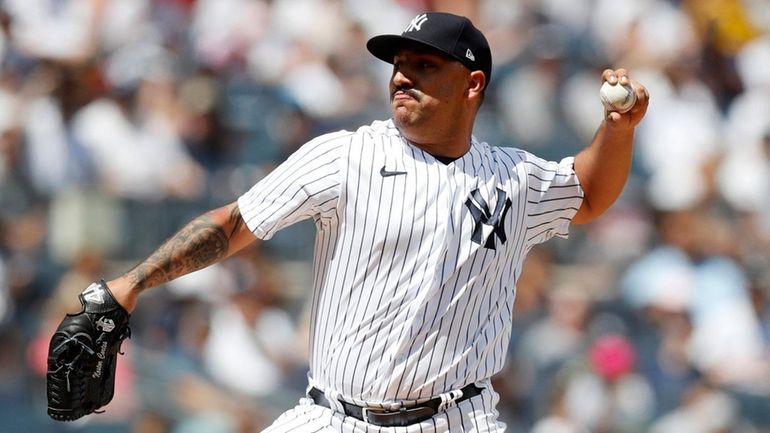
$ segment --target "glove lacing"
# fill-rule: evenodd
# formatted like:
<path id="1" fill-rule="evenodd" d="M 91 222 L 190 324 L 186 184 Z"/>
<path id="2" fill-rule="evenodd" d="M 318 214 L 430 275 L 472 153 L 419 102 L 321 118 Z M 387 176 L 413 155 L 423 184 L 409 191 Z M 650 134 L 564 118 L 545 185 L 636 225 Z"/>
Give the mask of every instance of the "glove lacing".
<path id="1" fill-rule="evenodd" d="M 62 388 L 58 374 L 62 369 L 66 369 L 64 376 L 66 383 L 66 387 L 68 394 L 73 392 L 71 376 L 70 375 L 73 371 L 82 373 L 82 370 L 76 368 L 79 360 L 85 352 L 92 356 L 96 354 L 90 347 L 78 339 L 77 335 L 68 338 L 58 345 L 52 352 L 57 355 L 69 348 L 66 346 L 73 342 L 80 346 L 78 353 L 68 362 L 57 363 L 56 368 L 49 377 L 56 382 L 57 388 Z M 75 382 L 77 389 L 74 395 L 76 401 L 81 400 L 85 391 L 86 381 L 81 378 L 75 378 Z"/>

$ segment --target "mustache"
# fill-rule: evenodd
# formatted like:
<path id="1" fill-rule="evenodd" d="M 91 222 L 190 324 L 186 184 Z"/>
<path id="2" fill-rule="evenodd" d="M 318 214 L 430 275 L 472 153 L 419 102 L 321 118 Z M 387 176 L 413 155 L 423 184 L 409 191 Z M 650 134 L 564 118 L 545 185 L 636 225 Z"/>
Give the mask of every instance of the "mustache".
<path id="1" fill-rule="evenodd" d="M 401 86 L 397 87 L 395 87 L 391 93 L 391 99 L 394 97 L 397 92 L 402 92 L 407 95 L 414 99 L 419 101 L 419 100 L 421 96 L 420 92 L 411 87 L 409 88 Z"/>

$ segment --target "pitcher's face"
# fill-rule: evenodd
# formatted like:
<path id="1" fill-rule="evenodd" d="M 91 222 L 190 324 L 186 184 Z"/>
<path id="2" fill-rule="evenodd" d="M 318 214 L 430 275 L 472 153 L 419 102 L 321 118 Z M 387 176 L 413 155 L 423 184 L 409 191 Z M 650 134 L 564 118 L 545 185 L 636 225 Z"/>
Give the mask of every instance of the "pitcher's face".
<path id="1" fill-rule="evenodd" d="M 459 115 L 468 107 L 467 99 L 470 70 L 460 63 L 437 51 L 421 47 L 404 47 L 398 51 L 394 58 L 392 75 L 389 86 L 393 118 L 396 125 L 408 139 L 428 140 L 432 132 L 445 131 L 460 119 Z"/>

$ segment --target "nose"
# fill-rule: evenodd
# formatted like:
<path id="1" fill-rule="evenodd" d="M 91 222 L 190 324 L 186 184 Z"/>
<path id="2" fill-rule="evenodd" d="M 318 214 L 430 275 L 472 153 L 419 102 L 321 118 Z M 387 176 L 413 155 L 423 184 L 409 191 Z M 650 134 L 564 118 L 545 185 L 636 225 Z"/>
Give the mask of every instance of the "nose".
<path id="1" fill-rule="evenodd" d="M 394 71 L 392 78 L 392 82 L 395 87 L 399 88 L 403 87 L 408 88 L 412 86 L 412 80 L 405 75 L 400 69 L 399 69 Z"/>

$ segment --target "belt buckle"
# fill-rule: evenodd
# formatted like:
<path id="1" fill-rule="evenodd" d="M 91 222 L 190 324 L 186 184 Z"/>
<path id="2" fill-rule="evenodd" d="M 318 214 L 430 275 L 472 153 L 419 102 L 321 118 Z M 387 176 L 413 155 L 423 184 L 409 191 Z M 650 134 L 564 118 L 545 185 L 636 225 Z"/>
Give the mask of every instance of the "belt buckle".
<path id="1" fill-rule="evenodd" d="M 361 410 L 361 416 L 363 421 L 367 423 L 370 423 L 369 416 L 368 416 L 370 412 L 377 413 L 385 413 L 385 411 L 381 409 L 376 408 L 374 409 L 367 407 L 362 407 Z"/>

